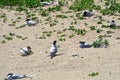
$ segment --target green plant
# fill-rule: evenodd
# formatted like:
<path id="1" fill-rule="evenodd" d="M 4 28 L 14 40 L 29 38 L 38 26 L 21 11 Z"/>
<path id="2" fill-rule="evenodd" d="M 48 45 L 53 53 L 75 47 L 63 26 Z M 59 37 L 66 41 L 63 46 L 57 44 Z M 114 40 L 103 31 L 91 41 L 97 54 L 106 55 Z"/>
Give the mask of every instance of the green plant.
<path id="1" fill-rule="evenodd" d="M 75 29 L 75 33 L 78 35 L 81 35 L 79 34 L 84 35 L 86 34 L 86 30 L 84 29 L 79 30 L 81 29 Z"/>
<path id="2" fill-rule="evenodd" d="M 82 16 L 81 15 L 80 11 L 79 13 L 76 13 L 76 17 L 81 20 L 86 19 Z"/>
<path id="3" fill-rule="evenodd" d="M 117 29 L 117 26 L 115 25 L 110 27 L 112 29 Z"/>
<path id="4" fill-rule="evenodd" d="M 85 24 L 84 22 L 85 26 L 89 25 L 85 22 Z"/>
<path id="5" fill-rule="evenodd" d="M 46 36 L 49 37 L 51 36 L 51 33 L 47 33 Z"/>
<path id="6" fill-rule="evenodd" d="M 90 29 L 92 30 L 96 30 L 95 26 L 91 26 Z"/>
<path id="7" fill-rule="evenodd" d="M 63 28 L 63 32 L 66 32 L 64 31 L 69 30 L 65 28 L 64 30 Z"/>
<path id="8" fill-rule="evenodd" d="M 73 22 L 71 22 L 71 25 L 73 25 Z"/>
<path id="9" fill-rule="evenodd" d="M 69 26 L 69 27 L 68 31 L 69 30 L 75 31 L 75 27 L 73 26 Z"/>
<path id="10" fill-rule="evenodd" d="M 56 6 L 54 7 L 49 7 L 47 10 L 50 12 L 61 11 L 62 10 L 61 6 Z"/>
<path id="11" fill-rule="evenodd" d="M 61 37 L 65 37 L 67 35 L 63 34 L 61 35 L 59 36 Z"/>
<path id="12" fill-rule="evenodd" d="M 35 16 L 35 14 L 31 14 L 31 16 Z"/>
<path id="13" fill-rule="evenodd" d="M 93 8 L 96 10 L 101 10 L 101 6 L 99 5 L 93 5 Z"/>
<path id="14" fill-rule="evenodd" d="M 21 19 L 21 17 L 17 17 L 17 19 Z"/>
<path id="15" fill-rule="evenodd" d="M 57 11 L 61 11 L 62 10 L 61 6 L 56 6 L 55 9 Z"/>
<path id="16" fill-rule="evenodd" d="M 16 29 L 23 28 L 27 25 L 25 24 L 22 25 L 18 27 L 16 27 Z"/>
<path id="17" fill-rule="evenodd" d="M 98 21 L 97 24 L 102 24 L 102 21 Z"/>
<path id="18" fill-rule="evenodd" d="M 98 40 L 94 41 L 93 43 L 93 47 L 98 48 L 106 48 L 109 43 L 108 40 L 103 40 L 102 36 L 99 36 Z"/>
<path id="19" fill-rule="evenodd" d="M 102 28 L 108 28 L 110 26 L 104 25 L 102 25 Z"/>
<path id="20" fill-rule="evenodd" d="M 81 13 L 79 12 L 80 13 L 76 13 L 76 17 L 80 17 Z"/>
<path id="21" fill-rule="evenodd" d="M 100 20 L 102 20 L 102 16 L 98 16 Z"/>
<path id="22" fill-rule="evenodd" d="M 33 8 L 40 6 L 40 1 L 38 0 L 11 0 L 13 1 L 7 0 L 2 0 L 0 4 L 2 6 L 22 6 L 26 7 Z"/>
<path id="23" fill-rule="evenodd" d="M 102 35 L 97 36 L 99 37 L 111 37 L 111 35 L 107 35 L 106 34 Z"/>
<path id="24" fill-rule="evenodd" d="M 58 45 L 57 48 L 60 48 L 60 45 Z"/>
<path id="25" fill-rule="evenodd" d="M 9 41 L 9 40 L 13 40 L 14 39 L 10 36 L 6 36 L 5 39 Z"/>
<path id="26" fill-rule="evenodd" d="M 51 21 L 51 17 L 49 15 L 48 18 L 44 19 L 47 21 Z"/>
<path id="27" fill-rule="evenodd" d="M 39 39 L 46 39 L 46 37 L 44 36 L 40 36 Z"/>
<path id="28" fill-rule="evenodd" d="M 63 31 L 58 31 L 57 34 L 61 34 L 62 32 Z"/>
<path id="29" fill-rule="evenodd" d="M 102 9 L 101 11 L 102 15 L 108 15 L 113 13 L 107 8 L 106 9 Z"/>
<path id="30" fill-rule="evenodd" d="M 20 35 L 16 35 L 16 37 L 23 40 L 28 39 L 28 37 L 24 37 Z"/>
<path id="31" fill-rule="evenodd" d="M 52 31 L 45 31 L 44 30 L 43 35 L 47 35 L 45 36 L 50 37 L 52 33 Z"/>
<path id="32" fill-rule="evenodd" d="M 66 34 L 62 34 L 58 36 L 58 41 L 66 41 L 65 36 L 66 38 Z"/>
<path id="33" fill-rule="evenodd" d="M 16 8 L 17 9 L 15 10 L 20 12 L 21 11 L 25 11 L 26 10 L 25 7 L 21 6 L 19 6 Z"/>
<path id="34" fill-rule="evenodd" d="M 68 10 L 70 11 L 66 11 L 65 13 L 72 13 L 72 11 Z"/>
<path id="35" fill-rule="evenodd" d="M 72 34 L 67 37 L 71 38 L 75 36 L 76 35 Z"/>
<path id="36" fill-rule="evenodd" d="M 104 44 L 108 45 L 109 44 L 108 40 L 104 40 Z"/>
<path id="37" fill-rule="evenodd" d="M 58 14 L 60 15 L 56 15 L 56 18 L 69 18 L 65 15 L 64 15 Z"/>
<path id="38" fill-rule="evenodd" d="M 15 36 L 15 33 L 11 32 L 8 34 L 11 36 Z"/>
<path id="39" fill-rule="evenodd" d="M 4 14 L 3 12 L 0 16 L 0 18 L 5 18 L 6 16 L 5 12 Z"/>
<path id="40" fill-rule="evenodd" d="M 28 37 L 22 37 L 22 40 L 28 39 Z"/>
<path id="41" fill-rule="evenodd" d="M 110 31 L 107 31 L 107 34 L 115 33 L 114 32 Z"/>
<path id="42" fill-rule="evenodd" d="M 49 15 L 50 14 L 46 11 L 48 10 L 42 10 L 40 13 L 40 15 L 44 17 Z"/>
<path id="43" fill-rule="evenodd" d="M 4 18 L 3 19 L 4 24 L 7 20 L 7 17 L 5 13 L 1 13 L 3 14 L 0 14 L 0 18 Z"/>
<path id="44" fill-rule="evenodd" d="M 16 24 L 16 21 L 11 22 L 14 24 Z"/>
<path id="45" fill-rule="evenodd" d="M 1 43 L 2 44 L 6 43 L 6 41 L 4 40 L 2 40 Z"/>
<path id="46" fill-rule="evenodd" d="M 120 3 L 117 3 L 116 0 L 109 0 L 105 2 L 105 5 L 108 6 L 104 9 L 100 11 L 104 14 L 102 15 L 115 15 L 115 13 L 120 13 Z"/>
<path id="47" fill-rule="evenodd" d="M 77 21 L 75 21 L 74 24 L 77 24 Z"/>
<path id="48" fill-rule="evenodd" d="M 120 29 L 120 26 L 117 26 L 117 29 Z"/>
<path id="49" fill-rule="evenodd" d="M 59 6 L 64 6 L 65 5 L 65 1 L 61 0 L 58 1 Z"/>
<path id="50" fill-rule="evenodd" d="M 118 40 L 120 40 L 120 37 L 115 38 Z"/>
<path id="51" fill-rule="evenodd" d="M 34 20 L 39 21 L 38 18 L 39 17 L 32 17 L 31 20 Z"/>
<path id="52" fill-rule="evenodd" d="M 100 42 L 98 41 L 94 41 L 93 43 L 93 47 L 98 48 L 100 46 Z"/>
<path id="53" fill-rule="evenodd" d="M 98 72 L 94 72 L 88 75 L 94 77 L 99 75 L 99 73 Z"/>
<path id="54" fill-rule="evenodd" d="M 84 35 L 86 34 L 86 30 L 84 29 L 75 29 L 75 27 L 74 26 L 70 26 L 68 30 L 70 30 L 74 32 L 78 35 L 81 35 L 79 34 Z"/>
<path id="55" fill-rule="evenodd" d="M 97 31 L 95 32 L 99 33 L 103 30 L 100 30 L 99 28 L 95 30 Z"/>
<path id="56" fill-rule="evenodd" d="M 27 18 L 31 18 L 32 17 L 32 13 L 29 11 L 25 11 L 26 15 Z"/>
<path id="57" fill-rule="evenodd" d="M 46 37 L 50 37 L 52 35 L 52 31 L 44 31 L 40 37 L 38 38 L 41 39 L 46 39 Z"/>
<path id="58" fill-rule="evenodd" d="M 82 20 L 86 18 L 82 17 L 84 16 L 80 16 L 78 19 Z"/>
<path id="59" fill-rule="evenodd" d="M 22 38 L 22 36 L 20 35 L 16 35 L 17 38 Z"/>
<path id="60" fill-rule="evenodd" d="M 120 20 L 120 18 L 117 19 Z"/>
<path id="61" fill-rule="evenodd" d="M 63 37 L 61 37 L 57 40 L 60 41 L 65 41 L 67 40 Z"/>
<path id="62" fill-rule="evenodd" d="M 7 20 L 7 17 L 6 16 L 3 20 L 4 24 Z"/>
<path id="63" fill-rule="evenodd" d="M 78 11 L 84 10 L 88 9 L 88 10 L 92 9 L 94 4 L 94 0 L 75 0 L 74 3 L 68 8 L 70 9 Z"/>
<path id="64" fill-rule="evenodd" d="M 15 26 L 15 24 L 7 24 L 10 26 Z"/>
<path id="65" fill-rule="evenodd" d="M 50 22 L 50 27 L 54 27 L 52 26 L 56 25 L 53 21 L 51 24 Z"/>
<path id="66" fill-rule="evenodd" d="M 105 2 L 105 6 L 109 6 L 110 5 L 109 2 Z"/>

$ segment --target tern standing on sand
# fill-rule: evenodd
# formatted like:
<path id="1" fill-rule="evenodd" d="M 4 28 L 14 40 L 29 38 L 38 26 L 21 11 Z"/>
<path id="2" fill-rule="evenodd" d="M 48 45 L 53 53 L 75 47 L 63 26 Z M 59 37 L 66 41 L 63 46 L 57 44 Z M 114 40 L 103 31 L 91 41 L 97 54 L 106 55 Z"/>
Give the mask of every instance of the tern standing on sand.
<path id="1" fill-rule="evenodd" d="M 56 43 L 58 41 L 54 41 L 51 48 L 50 49 L 50 53 L 51 59 L 55 56 L 57 52 L 57 48 Z"/>

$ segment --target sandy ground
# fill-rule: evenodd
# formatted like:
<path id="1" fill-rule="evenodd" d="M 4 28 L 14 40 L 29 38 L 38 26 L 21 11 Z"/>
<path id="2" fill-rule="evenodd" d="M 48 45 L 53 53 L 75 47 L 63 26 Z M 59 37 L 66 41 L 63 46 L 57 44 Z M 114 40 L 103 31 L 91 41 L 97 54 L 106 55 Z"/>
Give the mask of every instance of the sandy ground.
<path id="1" fill-rule="evenodd" d="M 0 14 L 1 14 L 5 13 L 7 17 L 7 21 L 3 23 L 3 18 L 0 19 L 0 42 L 6 39 L 2 36 L 7 35 L 11 32 L 15 33 L 16 35 L 20 35 L 24 37 L 28 37 L 28 39 L 23 40 L 16 38 L 18 37 L 13 36 L 13 40 L 9 41 L 6 40 L 6 43 L 2 44 L 1 42 L 0 47 L 0 80 L 3 80 L 9 72 L 11 72 L 17 74 L 25 74 L 31 76 L 32 76 L 33 80 L 119 80 L 120 78 L 120 39 L 115 39 L 119 37 L 120 37 L 120 30 L 118 29 L 101 28 L 101 25 L 96 23 L 100 20 L 99 19 L 94 17 L 97 16 L 101 16 L 103 17 L 104 21 L 102 23 L 106 25 L 108 24 L 107 22 L 112 20 L 112 19 L 116 20 L 117 25 L 120 25 L 118 18 L 120 18 L 119 16 L 103 16 L 98 12 L 100 11 L 95 11 L 96 15 L 90 18 L 85 18 L 87 19 L 81 20 L 77 19 L 76 18 L 74 13 L 76 13 L 77 12 L 67 13 L 67 14 L 64 12 L 68 11 L 65 7 L 64 10 L 59 12 L 50 13 L 50 15 L 54 21 L 55 15 L 60 14 L 64 14 L 68 16 L 68 17 L 68 18 L 63 19 L 57 18 L 55 19 L 59 22 L 54 26 L 52 27 L 51 28 L 49 24 L 44 24 L 49 21 L 45 21 L 46 17 L 42 17 L 36 13 L 36 15 L 41 22 L 35 26 L 26 26 L 22 28 L 17 29 L 15 28 L 27 23 L 25 23 L 26 17 L 24 12 L 18 12 L 14 10 L 4 9 L 0 9 Z M 99 35 L 105 35 L 103 34 L 109 35 L 111 35 L 111 37 L 104 37 L 109 41 L 110 45 L 106 48 L 91 48 L 83 49 L 79 48 L 79 41 L 84 41 L 87 43 L 91 43 L 95 40 L 96 40 Z M 57 34 L 58 31 L 62 31 L 64 29 L 68 28 L 75 19 L 76 19 L 77 24 L 74 24 L 75 28 L 88 30 L 87 31 L 86 35 L 82 36 L 81 35 L 77 35 L 72 38 L 67 37 L 73 32 L 69 31 L 66 31 L 60 34 Z M 57 40 L 57 45 L 59 45 L 58 52 L 57 51 L 58 56 L 57 56 L 51 60 L 49 56 L 49 50 L 54 40 Z M 24 57 L 20 56 L 20 48 L 28 46 L 28 45 L 31 46 L 32 50 L 33 50 L 34 54 Z M 37 38 L 41 36 L 43 31 L 52 31 L 52 33 L 51 37 L 47 37 L 46 39 L 38 39 L 40 38 Z M 102 33 L 96 33 L 96 31 L 91 31 L 89 27 L 93 25 L 98 27 L 95 28 L 99 28 L 104 31 L 100 32 Z M 66 41 L 58 41 L 58 39 L 61 34 L 65 34 L 66 36 L 65 37 Z M 93 77 L 88 75 L 94 72 L 98 72 L 99 74 L 100 75 Z M 16 22 L 16 26 L 8 26 L 15 20 L 21 21 L 20 22 Z M 112 31 L 115 33 L 108 34 L 105 32 L 108 31 Z M 72 54 L 77 54 L 80 56 L 73 57 L 72 58 Z M 21 16 L 21 19 L 16 19 Z M 85 23 L 89 24 L 86 27 Z M 30 80 L 28 79 L 22 79 L 25 80 Z M 73 18 L 69 17 L 69 16 L 72 16 Z M 34 13 L 33 11 L 30 12 Z"/>

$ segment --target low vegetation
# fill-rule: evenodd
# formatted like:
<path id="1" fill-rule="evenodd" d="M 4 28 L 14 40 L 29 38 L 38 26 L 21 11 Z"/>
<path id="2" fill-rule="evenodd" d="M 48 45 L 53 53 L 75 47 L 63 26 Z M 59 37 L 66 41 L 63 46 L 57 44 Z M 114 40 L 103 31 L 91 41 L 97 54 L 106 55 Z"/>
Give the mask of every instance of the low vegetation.
<path id="1" fill-rule="evenodd" d="M 77 29 L 73 26 L 69 26 L 69 29 L 67 30 L 70 30 L 74 32 L 75 34 L 80 35 L 85 35 L 87 31 L 84 29 Z"/>
<path id="2" fill-rule="evenodd" d="M 105 5 L 106 5 L 106 9 L 100 11 L 104 14 L 102 15 L 115 15 L 115 13 L 120 13 L 120 3 L 117 3 L 116 0 L 106 0 Z"/>
<path id="3" fill-rule="evenodd" d="M 93 47 L 98 48 L 106 48 L 109 44 L 108 40 L 102 40 L 104 39 L 100 36 L 97 38 L 99 39 L 93 42 Z"/>
<path id="4" fill-rule="evenodd" d="M 88 10 L 92 10 L 92 9 L 94 5 L 94 0 L 86 0 L 88 1 L 84 0 L 75 0 L 73 4 L 71 5 L 69 9 L 76 10 L 76 11 L 80 11 L 88 9 Z"/>
<path id="5" fill-rule="evenodd" d="M 13 40 L 13 38 L 18 38 L 22 40 L 24 40 L 28 38 L 29 37 L 24 37 L 20 35 L 18 35 L 12 32 L 11 31 L 8 35 L 4 35 L 3 37 L 4 39 L 0 42 L 3 43 L 7 43 L 5 42 Z"/>
<path id="6" fill-rule="evenodd" d="M 3 0 L 0 2 L 0 6 L 21 6 L 28 7 L 32 8 L 40 6 L 40 1 L 38 0 L 11 0 L 13 1 L 9 0 Z"/>
<path id="7" fill-rule="evenodd" d="M 66 41 L 65 37 L 67 36 L 65 34 L 61 34 L 63 35 L 58 36 L 58 41 Z"/>
<path id="8" fill-rule="evenodd" d="M 69 18 L 65 15 L 58 14 L 60 15 L 56 15 L 56 18 L 63 18 L 61 19 L 65 18 Z"/>
<path id="9" fill-rule="evenodd" d="M 89 74 L 89 76 L 94 77 L 99 75 L 99 73 L 97 72 L 91 72 L 93 73 Z"/>
<path id="10" fill-rule="evenodd" d="M 38 38 L 41 39 L 46 39 L 47 37 L 51 37 L 52 33 L 52 31 L 44 31 L 40 37 Z"/>

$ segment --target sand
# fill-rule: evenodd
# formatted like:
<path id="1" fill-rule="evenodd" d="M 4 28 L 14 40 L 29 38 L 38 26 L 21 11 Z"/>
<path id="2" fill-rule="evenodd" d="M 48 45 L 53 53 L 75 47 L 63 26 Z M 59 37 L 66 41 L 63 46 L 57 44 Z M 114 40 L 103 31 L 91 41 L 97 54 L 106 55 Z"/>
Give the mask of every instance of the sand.
<path id="1" fill-rule="evenodd" d="M 17 29 L 15 28 L 27 23 L 25 23 L 26 17 L 24 12 L 18 12 L 14 10 L 6 9 L 0 9 L 0 14 L 1 14 L 5 13 L 7 17 L 7 21 L 3 23 L 3 18 L 0 19 L 0 42 L 6 39 L 2 36 L 7 35 L 11 32 L 15 33 L 16 35 L 20 35 L 24 37 L 28 37 L 28 39 L 23 40 L 18 38 L 15 36 L 13 36 L 13 40 L 9 41 L 6 40 L 6 43 L 2 44 L 1 42 L 0 46 L 0 79 L 3 80 L 9 72 L 22 75 L 23 74 L 30 76 L 35 80 L 119 80 L 120 78 L 120 48 L 119 50 L 120 44 L 120 39 L 115 39 L 120 37 L 120 30 L 118 29 L 102 28 L 101 29 L 101 24 L 96 23 L 100 20 L 95 16 L 102 16 L 104 21 L 102 23 L 106 25 L 109 24 L 106 22 L 113 20 L 113 19 L 116 21 L 117 25 L 120 25 L 119 20 L 118 21 L 119 16 L 103 16 L 99 11 L 95 11 L 96 15 L 90 18 L 88 18 L 81 20 L 77 19 L 77 24 L 74 24 L 75 28 L 88 30 L 87 31 L 86 35 L 80 36 L 82 35 L 76 35 L 72 38 L 67 37 L 73 33 L 72 31 L 66 31 L 61 34 L 57 34 L 57 32 L 67 28 L 72 24 L 70 23 L 75 21 L 73 20 L 76 19 L 75 14 L 77 12 L 68 13 L 64 13 L 69 10 L 65 6 L 63 11 L 62 11 L 51 13 L 50 14 L 53 20 L 52 21 L 54 20 L 56 15 L 59 14 L 63 14 L 69 17 L 64 19 L 56 18 L 58 22 L 55 26 L 51 27 L 50 26 L 48 21 L 44 20 L 48 17 L 42 17 L 36 12 L 30 11 L 33 13 L 35 13 L 38 18 L 38 19 L 42 21 L 35 26 L 27 26 L 27 25 L 23 28 L 21 28 Z M 80 41 L 84 41 L 87 43 L 91 43 L 96 40 L 99 35 L 104 35 L 104 34 L 110 35 L 112 36 L 103 38 L 108 40 L 110 45 L 106 48 L 91 48 L 83 49 L 79 48 L 79 43 Z M 57 47 L 59 44 L 58 53 L 57 51 L 58 56 L 54 57 L 51 61 L 49 54 L 49 50 L 54 40 L 57 40 Z M 31 46 L 32 50 L 33 50 L 34 54 L 24 57 L 20 56 L 20 48 L 28 46 L 28 45 Z M 51 37 L 46 37 L 46 39 L 39 39 L 39 38 L 42 34 L 43 31 L 52 31 Z M 91 31 L 89 27 L 93 25 L 98 27 L 95 28 L 99 28 L 104 31 L 100 32 L 102 33 L 96 33 L 96 31 Z M 57 37 L 63 34 L 67 35 L 65 37 L 66 41 L 58 41 L 59 37 Z M 88 75 L 96 72 L 100 73 L 99 74 L 99 75 L 93 77 Z M 8 26 L 14 21 L 16 20 L 20 21 L 18 23 L 17 21 L 15 26 Z M 112 31 L 115 33 L 108 34 L 105 32 L 108 31 Z M 80 56 L 73 57 L 72 58 L 72 54 L 77 54 Z M 30 80 L 26 78 L 22 80 Z M 21 20 L 16 18 L 21 17 Z M 102 3 L 98 3 L 102 5 L 104 4 Z M 86 22 L 89 25 L 85 25 Z M 74 17 L 72 18 L 68 16 L 70 16 Z M 48 24 L 45 23 L 47 22 Z"/>

